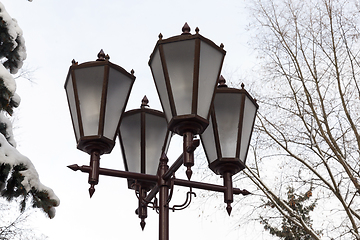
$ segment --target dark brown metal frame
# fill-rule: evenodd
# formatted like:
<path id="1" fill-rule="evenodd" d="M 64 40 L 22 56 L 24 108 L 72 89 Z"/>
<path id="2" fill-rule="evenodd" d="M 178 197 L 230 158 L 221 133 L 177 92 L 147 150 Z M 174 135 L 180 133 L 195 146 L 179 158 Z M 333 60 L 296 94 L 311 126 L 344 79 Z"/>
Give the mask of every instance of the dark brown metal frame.
<path id="1" fill-rule="evenodd" d="M 246 96 L 258 109 L 258 105 L 256 102 L 244 88 L 244 86 L 242 83 L 242 89 L 229 88 L 225 85 L 221 85 L 217 88 L 216 93 L 232 93 L 241 94 L 241 101 L 239 121 L 238 129 L 237 142 L 237 146 L 235 158 L 223 158 L 221 150 L 220 143 L 219 135 L 217 131 L 217 124 L 215 114 L 214 106 L 212 105 L 211 109 L 212 123 L 214 127 L 213 128 L 215 139 L 216 152 L 218 159 L 213 162 L 209 164 L 210 170 L 211 169 L 217 174 L 222 175 L 226 172 L 230 172 L 232 175 L 237 173 L 245 168 L 245 160 L 243 163 L 240 159 L 240 152 L 241 142 L 243 119 L 244 114 L 245 102 Z M 249 146 L 246 150 L 245 159 L 247 155 Z M 252 129 L 253 129 L 255 121 L 253 121 Z M 250 140 L 252 133 L 251 131 Z M 255 120 L 255 115 L 253 119 Z"/>
<path id="2" fill-rule="evenodd" d="M 251 194 L 246 190 L 241 190 L 237 188 L 233 188 L 230 174 L 224 176 L 224 186 L 199 182 L 179 179 L 173 177 L 174 174 L 182 164 L 182 155 L 175 161 L 171 167 L 167 166 L 168 160 L 165 154 L 164 154 L 160 161 L 157 175 L 153 175 L 103 168 L 98 168 L 94 175 L 93 166 L 79 166 L 76 164 L 68 166 L 71 169 L 75 171 L 79 170 L 88 174 L 97 182 L 99 175 L 131 179 L 134 179 L 140 182 L 148 182 L 155 185 L 148 195 L 145 191 L 140 191 L 139 196 L 139 207 L 136 212 L 141 220 L 140 224 L 143 230 L 145 226 L 144 220 L 147 216 L 147 211 L 144 209 L 155 197 L 159 192 L 159 205 L 154 206 L 158 209 L 159 215 L 159 240 L 169 240 L 169 209 L 176 210 L 169 207 L 171 187 L 174 185 L 192 188 L 194 188 L 224 193 L 224 200 L 227 205 L 226 209 L 230 215 L 231 207 L 230 205 L 233 200 L 233 194 L 240 195 L 238 194 L 246 195 Z M 99 162 L 100 157 L 98 154 L 91 157 L 98 159 L 94 162 Z"/>
<path id="3" fill-rule="evenodd" d="M 222 63 L 226 52 L 224 51 L 222 43 L 219 48 L 210 40 L 200 35 L 198 28 L 195 35 L 190 35 L 190 29 L 186 24 L 183 29 L 183 34 L 163 40 L 161 34 L 149 61 L 150 66 L 154 54 L 158 47 L 164 74 L 171 112 L 173 118 L 169 124 L 169 129 L 183 136 L 183 153 L 170 168 L 168 165 L 168 159 L 164 153 L 159 162 L 157 175 L 153 175 L 116 170 L 110 169 L 100 168 L 100 155 L 104 153 L 110 152 L 114 145 L 115 139 L 108 139 L 103 136 L 103 128 L 99 129 L 98 135 L 85 138 L 83 129 L 76 83 L 75 78 L 74 69 L 105 65 L 106 70 L 104 76 L 105 77 L 101 102 L 101 116 L 99 120 L 99 124 L 104 123 L 104 115 L 106 102 L 107 81 L 110 66 L 116 68 L 125 74 L 129 74 L 122 68 L 109 62 L 107 58 L 103 53 L 99 54 L 99 62 L 92 62 L 84 63 L 79 65 L 73 61 L 73 65 L 70 67 L 69 74 L 72 74 L 73 87 L 79 127 L 80 136 L 79 137 L 78 148 L 91 154 L 90 162 L 90 166 L 79 166 L 75 164 L 67 167 L 75 171 L 79 170 L 89 174 L 90 196 L 94 194 L 95 189 L 94 186 L 98 183 L 100 175 L 132 179 L 134 180 L 134 188 L 139 199 L 139 204 L 136 212 L 141 220 L 140 226 L 144 229 L 147 215 L 147 208 L 150 203 L 159 213 L 159 240 L 169 240 L 169 210 L 176 210 L 176 207 L 169 207 L 169 203 L 171 199 L 174 185 L 191 188 L 187 195 L 190 196 L 183 205 L 179 205 L 181 209 L 189 204 L 189 200 L 193 194 L 192 188 L 194 188 L 224 193 L 224 201 L 227 205 L 226 209 L 230 216 L 233 194 L 239 194 L 246 195 L 251 194 L 246 190 L 241 190 L 232 186 L 232 171 L 227 171 L 223 172 L 224 182 L 224 186 L 198 182 L 190 181 L 192 173 L 191 168 L 194 164 L 194 151 L 199 144 L 199 140 L 194 138 L 195 134 L 202 133 L 209 123 L 210 111 L 206 119 L 197 115 L 200 55 L 201 41 L 205 42 L 224 54 L 222 60 L 218 75 L 220 75 Z M 193 81 L 192 106 L 191 114 L 179 116 L 176 116 L 176 110 L 171 88 L 167 66 L 164 60 L 163 44 L 179 41 L 193 40 L 195 38 L 195 52 L 194 56 L 195 60 Z M 173 175 L 183 163 L 187 168 L 186 173 L 189 180 L 177 179 Z M 215 88 L 210 102 L 213 102 L 216 88 Z M 157 205 L 156 196 L 159 193 L 159 205 Z M 145 143 L 141 142 L 141 147 L 145 148 Z M 135 77 L 131 73 L 130 77 L 135 80 Z M 147 186 L 153 186 L 151 190 Z M 158 94 L 159 90 L 156 86 Z M 128 100 L 130 90 L 127 97 Z M 127 165 L 124 166 L 128 170 Z M 143 168 L 141 171 L 145 172 Z"/>
<path id="4" fill-rule="evenodd" d="M 105 119 L 105 111 L 108 81 L 110 68 L 113 68 L 117 70 L 128 77 L 133 80 L 130 87 L 129 91 L 126 97 L 128 100 L 130 93 L 130 91 L 135 80 L 134 72 L 128 73 L 126 70 L 119 66 L 110 62 L 108 55 L 106 57 L 102 49 L 98 55 L 98 60 L 94 61 L 87 62 L 79 64 L 73 60 L 68 73 L 67 80 L 65 83 L 65 87 L 66 89 L 70 73 L 73 86 L 78 121 L 76 124 L 74 121 L 73 113 L 71 114 L 72 122 L 79 126 L 79 141 L 77 138 L 76 140 L 78 144 L 77 148 L 90 154 L 94 150 L 98 151 L 102 154 L 111 152 L 115 144 L 116 133 L 112 139 L 103 136 L 103 127 Z M 80 111 L 80 105 L 76 81 L 75 70 L 89 68 L 98 66 L 104 66 L 104 70 L 103 85 L 101 100 L 100 117 L 99 121 L 98 134 L 93 136 L 84 136 L 83 124 Z M 69 97 L 67 96 L 68 102 L 70 108 Z M 125 111 L 126 101 L 124 107 L 122 111 Z M 75 133 L 75 127 L 73 128 Z"/>
<path id="5" fill-rule="evenodd" d="M 154 115 L 162 117 L 166 119 L 164 113 L 157 110 L 153 109 L 146 108 L 148 102 L 146 95 L 142 101 L 141 108 L 128 111 L 122 114 L 122 119 L 125 117 L 140 113 L 141 121 L 140 119 L 141 125 L 141 133 L 140 142 L 141 150 L 140 148 L 141 158 L 141 165 L 140 163 L 141 168 L 140 172 L 145 174 L 146 164 L 145 154 L 146 144 L 145 138 L 146 126 L 145 127 L 146 119 L 146 115 Z M 118 130 L 119 139 L 122 153 L 124 166 L 126 171 L 129 171 L 128 164 L 127 165 L 128 159 L 124 148 L 123 139 L 121 136 L 121 132 Z M 170 132 L 168 131 L 164 140 L 162 152 L 164 152 L 170 137 Z M 147 183 L 142 183 L 142 188 L 147 190 L 147 191 L 154 187 L 154 184 Z M 135 179 L 128 178 L 128 183 L 130 189 L 134 183 Z"/>
<path id="6" fill-rule="evenodd" d="M 209 123 L 210 110 L 206 119 L 198 115 L 198 97 L 200 58 L 201 44 L 203 42 L 211 46 L 218 51 L 222 53 L 222 57 L 219 71 L 217 74 L 217 80 L 220 75 L 222 66 L 226 52 L 222 43 L 219 47 L 215 43 L 199 34 L 199 29 L 196 27 L 196 34 L 190 34 L 190 28 L 186 23 L 183 28 L 183 34 L 164 39 L 161 33 L 159 39 L 150 57 L 149 66 L 150 66 L 156 52 L 159 51 L 160 59 L 164 76 L 166 89 L 171 111 L 172 118 L 169 123 L 168 129 L 182 136 L 184 144 L 183 146 L 184 154 L 184 165 L 187 167 L 186 174 L 189 180 L 193 174 L 191 168 L 194 164 L 193 149 L 197 142 L 193 140 L 194 135 L 202 133 L 205 130 Z M 182 115 L 178 116 L 176 110 L 167 64 L 165 59 L 165 55 L 163 47 L 165 44 L 183 41 L 188 41 L 190 40 L 195 40 L 193 81 L 191 114 Z M 212 97 L 211 102 L 213 102 L 216 88 L 216 83 L 214 83 L 214 90 L 212 93 Z M 157 85 L 155 84 L 159 96 L 161 96 Z M 154 80 L 156 78 L 152 69 L 151 69 Z M 161 101 L 164 110 L 165 108 L 163 102 Z"/>
<path id="7" fill-rule="evenodd" d="M 226 52 L 223 48 L 223 45 L 217 46 L 215 43 L 199 34 L 198 27 L 196 30 L 196 34 L 190 34 L 190 28 L 185 24 L 183 31 L 181 35 L 171 37 L 166 39 L 162 39 L 162 34 L 159 35 L 159 39 L 150 57 L 149 66 L 150 66 L 157 48 L 159 51 L 165 82 L 166 88 L 167 90 L 172 117 L 172 119 L 169 123 L 169 130 L 170 130 L 182 136 L 186 132 L 192 132 L 193 134 L 197 134 L 202 133 L 209 124 L 208 120 L 210 113 L 208 115 L 206 120 L 198 115 L 197 116 L 198 94 L 199 77 L 200 55 L 200 50 L 202 41 L 208 44 L 216 49 L 223 54 L 221 65 L 222 66 Z M 173 94 L 171 87 L 169 75 L 167 65 L 165 59 L 163 47 L 164 44 L 182 41 L 187 41 L 189 40 L 195 40 L 195 46 L 194 57 L 195 61 L 193 75 L 193 80 L 192 105 L 191 114 L 185 115 L 177 116 Z M 221 66 L 220 68 L 217 77 L 219 77 L 221 70 Z M 156 86 L 157 91 L 160 96 L 158 87 Z M 161 102 L 163 109 L 165 108 L 162 102 Z M 154 77 L 153 69 L 152 71 L 153 77 Z M 214 96 L 211 101 L 213 101 Z"/>

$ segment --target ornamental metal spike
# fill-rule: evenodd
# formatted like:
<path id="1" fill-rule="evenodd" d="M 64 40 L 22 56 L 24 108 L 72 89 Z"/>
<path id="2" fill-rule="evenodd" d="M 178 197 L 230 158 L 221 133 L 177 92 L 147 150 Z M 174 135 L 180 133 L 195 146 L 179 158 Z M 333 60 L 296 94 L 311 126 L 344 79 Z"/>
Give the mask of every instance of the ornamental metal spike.
<path id="1" fill-rule="evenodd" d="M 245 196 L 248 195 L 252 194 L 252 193 L 245 189 L 243 189 L 242 191 L 241 189 L 241 194 Z"/>
<path id="2" fill-rule="evenodd" d="M 218 84 L 219 89 L 220 88 L 223 87 L 227 87 L 226 83 L 225 85 L 226 81 L 225 79 L 221 74 L 218 81 L 219 86 Z"/>
<path id="3" fill-rule="evenodd" d="M 106 56 L 103 50 L 104 49 L 101 49 L 97 56 L 99 58 L 95 61 L 105 61 L 105 58 Z"/>
<path id="4" fill-rule="evenodd" d="M 190 28 L 188 24 L 186 23 L 188 22 L 186 22 L 183 27 L 182 30 L 183 34 L 182 32 L 182 35 L 186 35 L 190 34 L 191 29 Z"/>
<path id="5" fill-rule="evenodd" d="M 148 107 L 149 107 L 148 102 L 149 104 L 149 101 L 146 95 L 145 95 L 142 100 L 141 108 Z"/>
<path id="6" fill-rule="evenodd" d="M 92 197 L 95 191 L 94 183 L 93 185 L 92 183 L 89 189 L 89 191 L 90 199 Z"/>
<path id="7" fill-rule="evenodd" d="M 231 203 L 229 202 L 228 201 L 226 209 L 229 216 L 231 215 L 232 207 L 231 208 Z"/>
<path id="8" fill-rule="evenodd" d="M 188 166 L 186 171 L 186 175 L 188 179 L 189 180 L 190 180 L 193 172 L 192 171 L 190 166 Z"/>
<path id="9" fill-rule="evenodd" d="M 69 168 L 74 171 L 80 170 L 80 168 L 77 164 L 73 164 L 73 165 L 66 166 Z"/>
<path id="10" fill-rule="evenodd" d="M 146 223 L 144 219 L 142 217 L 140 224 L 140 225 L 142 229 L 143 230 L 144 230 Z"/>

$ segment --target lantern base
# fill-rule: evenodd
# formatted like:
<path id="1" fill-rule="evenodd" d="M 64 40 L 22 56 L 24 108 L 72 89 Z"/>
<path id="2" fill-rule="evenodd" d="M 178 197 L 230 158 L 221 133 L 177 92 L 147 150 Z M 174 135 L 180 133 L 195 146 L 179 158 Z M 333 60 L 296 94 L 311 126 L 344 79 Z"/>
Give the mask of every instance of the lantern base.
<path id="1" fill-rule="evenodd" d="M 215 173 L 219 175 L 223 175 L 225 172 L 229 172 L 233 175 L 239 172 L 245 168 L 245 166 L 243 162 L 239 159 L 235 158 L 221 158 L 223 159 L 218 159 L 209 164 L 209 168 Z"/>
<path id="2" fill-rule="evenodd" d="M 169 124 L 168 129 L 182 136 L 185 132 L 190 132 L 194 134 L 194 135 L 203 133 L 209 124 L 209 121 L 195 114 L 188 114 L 190 115 L 185 115 L 177 116 L 172 118 Z"/>
<path id="3" fill-rule="evenodd" d="M 92 136 L 88 137 L 80 138 L 80 139 L 78 143 L 77 148 L 89 154 L 91 154 L 91 152 L 95 150 L 99 151 L 100 155 L 110 153 L 115 145 L 114 142 L 104 137 L 98 136 Z"/>

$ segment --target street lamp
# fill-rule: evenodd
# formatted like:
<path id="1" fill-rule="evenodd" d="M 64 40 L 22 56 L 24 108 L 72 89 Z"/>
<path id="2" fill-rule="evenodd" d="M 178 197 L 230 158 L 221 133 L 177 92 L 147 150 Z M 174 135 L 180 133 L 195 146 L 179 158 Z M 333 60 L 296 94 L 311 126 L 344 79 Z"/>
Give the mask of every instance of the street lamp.
<path id="1" fill-rule="evenodd" d="M 198 28 L 192 36 L 189 26 L 185 24 L 181 35 L 163 39 L 161 34 L 152 54 L 149 63 L 164 112 L 148 109 L 148 99 L 144 97 L 140 108 L 123 113 L 134 79 L 133 70 L 130 74 L 122 68 L 109 62 L 109 58 L 101 50 L 98 61 L 80 64 L 74 61 L 69 71 L 65 86 L 76 139 L 79 149 L 90 154 L 90 166 L 79 166 L 75 164 L 68 167 L 75 171 L 79 170 L 89 174 L 90 198 L 94 193 L 94 187 L 98 182 L 99 175 L 127 178 L 129 188 L 135 190 L 139 203 L 136 213 L 141 220 L 140 225 L 144 230 L 147 206 L 156 209 L 159 214 L 159 240 L 169 240 L 169 210 L 182 210 L 190 204 L 194 188 L 225 193 L 224 197 L 229 215 L 234 194 L 248 195 L 248 191 L 232 187 L 232 175 L 242 170 L 244 166 L 257 108 L 257 104 L 244 89 L 239 90 L 225 89 L 224 83 L 220 84 L 220 88 L 216 88 L 225 54 L 222 43 L 219 47 L 208 39 L 200 35 Z M 194 163 L 194 151 L 201 141 L 193 137 L 200 134 L 209 163 L 209 167 L 217 174 L 224 175 L 224 186 L 192 181 L 190 179 L 192 174 L 191 167 Z M 110 153 L 114 145 L 118 133 L 126 171 L 100 168 L 99 162 L 101 154 Z M 170 132 L 183 136 L 183 152 L 169 168 L 166 153 Z M 174 185 L 190 188 L 185 204 L 170 206 Z M 187 180 L 175 178 L 174 174 L 183 163 L 186 167 Z M 230 101 L 226 100 L 229 95 Z"/>
<path id="2" fill-rule="evenodd" d="M 136 109 L 125 112 L 122 117 L 119 129 L 119 138 L 124 162 L 125 170 L 131 172 L 155 175 L 157 174 L 159 160 L 163 153 L 166 152 L 169 136 L 168 125 L 164 113 L 159 111 L 148 108 L 149 101 L 146 96 L 142 99 L 142 103 L 140 109 Z M 135 190 L 139 196 L 139 201 L 138 215 L 141 220 L 141 226 L 143 230 L 145 226 L 145 219 L 147 216 L 147 206 L 140 199 L 144 199 L 147 195 L 148 191 L 155 187 L 156 183 L 151 181 L 137 180 L 128 178 L 128 187 Z"/>
<path id="3" fill-rule="evenodd" d="M 140 109 L 136 109 L 125 112 L 122 117 L 119 129 L 119 137 L 122 154 L 126 171 L 156 175 L 158 166 L 158 162 L 167 145 L 169 136 L 168 125 L 164 113 L 153 109 L 150 109 L 148 105 L 149 101 L 146 96 L 142 99 L 142 103 Z M 133 188 L 133 181 L 129 181 L 129 188 Z M 147 190 L 149 190 L 153 187 L 151 183 Z"/>
<path id="4" fill-rule="evenodd" d="M 220 76 L 219 81 L 211 111 L 210 123 L 207 129 L 200 135 L 204 150 L 211 170 L 215 173 L 223 176 L 224 184 L 229 191 L 224 196 L 224 200 L 227 205 L 227 210 L 230 215 L 231 209 L 230 205 L 233 201 L 233 194 L 231 193 L 232 185 L 231 176 L 244 169 L 254 123 L 258 106 L 256 102 L 244 88 L 244 84 L 241 85 L 242 89 L 228 88 L 223 77 L 224 76 Z"/>
<path id="5" fill-rule="evenodd" d="M 89 175 L 89 184 L 91 184 L 89 191 L 91 197 L 95 190 L 94 187 L 98 182 L 98 172 L 100 155 L 106 153 L 110 153 L 115 144 L 116 132 L 119 125 L 120 119 L 128 100 L 131 89 L 135 79 L 134 72 L 129 73 L 121 67 L 109 61 L 109 57 L 101 50 L 98 55 L 98 60 L 79 64 L 73 60 L 66 79 L 65 87 L 77 144 L 77 148 L 90 154 L 91 158 L 90 163 L 92 171 Z"/>
<path id="6" fill-rule="evenodd" d="M 189 152 L 184 157 L 184 164 L 187 168 L 186 174 L 189 180 L 192 174 L 191 168 L 194 164 L 193 154 L 186 149 L 192 148 L 194 135 L 201 133 L 207 128 L 210 110 L 210 106 L 213 100 L 214 92 L 221 69 L 225 54 L 222 43 L 219 47 L 210 40 L 199 34 L 199 30 L 197 27 L 195 35 L 190 34 L 190 27 L 185 23 L 182 34 L 167 39 L 163 39 L 161 34 L 153 52 L 150 57 L 149 63 L 160 100 L 169 124 L 169 130 L 170 130 L 184 137 L 184 152 Z"/>

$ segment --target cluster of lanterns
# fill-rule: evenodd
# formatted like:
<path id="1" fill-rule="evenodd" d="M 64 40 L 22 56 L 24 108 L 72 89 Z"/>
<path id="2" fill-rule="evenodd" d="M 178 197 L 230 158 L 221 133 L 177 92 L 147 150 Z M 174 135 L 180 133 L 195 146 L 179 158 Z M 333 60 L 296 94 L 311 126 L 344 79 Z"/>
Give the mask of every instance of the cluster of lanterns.
<path id="1" fill-rule="evenodd" d="M 124 112 L 135 79 L 134 72 L 129 73 L 121 67 L 109 61 L 109 57 L 101 51 L 96 61 L 79 64 L 75 60 L 69 70 L 65 85 L 73 125 L 78 149 L 91 154 L 91 170 L 89 178 L 93 193 L 93 186 L 97 184 L 99 171 L 99 155 L 111 152 L 115 144 L 116 136 L 119 136 L 126 171 L 152 175 L 157 174 L 160 157 L 166 152 L 166 146 L 170 139 L 170 133 L 181 135 L 184 139 L 183 162 L 187 169 L 186 173 L 189 181 L 192 174 L 191 168 L 194 164 L 193 151 L 196 147 L 195 135 L 199 135 L 211 170 L 215 173 L 224 177 L 224 185 L 232 189 L 231 176 L 244 169 L 253 127 L 258 106 L 256 102 L 244 88 L 236 89 L 227 87 L 224 78 L 220 75 L 223 62 L 226 53 L 222 44 L 218 46 L 210 40 L 202 36 L 197 28 L 195 34 L 190 34 L 190 29 L 186 23 L 182 34 L 164 40 L 161 34 L 150 57 L 149 64 L 164 113 L 147 107 L 148 99 L 144 98 L 140 108 Z M 149 190 L 154 186 L 150 185 L 144 189 Z M 232 197 L 228 196 L 228 203 L 232 201 Z M 130 188 L 132 179 L 128 179 Z"/>

